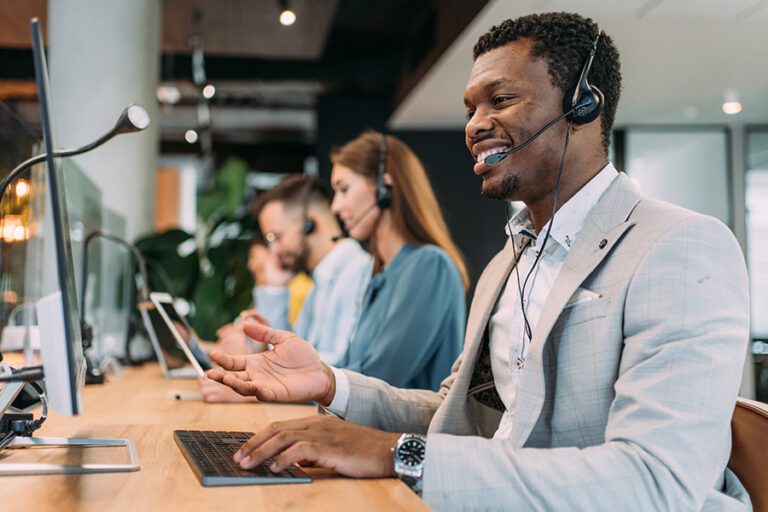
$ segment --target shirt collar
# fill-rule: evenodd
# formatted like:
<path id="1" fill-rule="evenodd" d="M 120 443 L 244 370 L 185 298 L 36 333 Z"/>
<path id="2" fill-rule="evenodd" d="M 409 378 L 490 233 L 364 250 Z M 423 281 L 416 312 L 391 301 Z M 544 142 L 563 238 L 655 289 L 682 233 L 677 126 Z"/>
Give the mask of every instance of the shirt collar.
<path id="1" fill-rule="evenodd" d="M 586 184 L 557 211 L 550 233 L 550 242 L 554 241 L 568 251 L 575 240 L 577 235 L 582 228 L 589 213 L 596 204 L 602 195 L 619 174 L 610 162 Z M 531 239 L 535 247 L 537 239 L 528 209 L 524 208 L 510 219 L 505 228 L 507 235 L 522 235 Z M 541 232 L 546 233 L 547 225 Z"/>
<path id="2" fill-rule="evenodd" d="M 406 242 L 401 248 L 389 264 L 382 269 L 381 274 L 387 273 L 392 271 L 402 265 L 406 258 L 416 247 L 411 244 Z"/>
<path id="3" fill-rule="evenodd" d="M 335 245 L 318 264 L 312 273 L 312 277 L 313 281 L 324 284 L 333 279 L 341 270 L 354 256 L 355 252 L 361 250 L 357 241 L 349 239 L 344 239 Z"/>
<path id="4" fill-rule="evenodd" d="M 416 247 L 409 243 L 405 243 L 388 265 L 383 268 L 380 272 L 372 276 L 371 283 L 371 288 L 379 288 L 386 280 L 386 276 L 392 273 L 406 261 L 408 255 L 416 249 Z"/>

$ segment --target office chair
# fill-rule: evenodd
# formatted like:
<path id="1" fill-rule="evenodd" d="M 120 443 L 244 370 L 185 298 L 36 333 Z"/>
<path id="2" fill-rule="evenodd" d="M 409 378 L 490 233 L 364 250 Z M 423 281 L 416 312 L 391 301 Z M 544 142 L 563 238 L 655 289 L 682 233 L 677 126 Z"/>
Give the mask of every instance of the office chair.
<path id="1" fill-rule="evenodd" d="M 768 459 L 763 448 L 768 441 L 768 404 L 762 403 L 739 397 L 736 404 L 732 419 L 732 450 L 728 466 L 738 477 L 750 496 L 755 512 L 768 512 Z"/>

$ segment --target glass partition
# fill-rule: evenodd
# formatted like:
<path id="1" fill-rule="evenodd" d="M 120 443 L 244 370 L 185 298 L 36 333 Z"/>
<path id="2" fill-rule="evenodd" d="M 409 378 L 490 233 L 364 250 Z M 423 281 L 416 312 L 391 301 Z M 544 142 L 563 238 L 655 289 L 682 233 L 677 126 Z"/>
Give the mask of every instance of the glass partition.
<path id="1" fill-rule="evenodd" d="M 0 204 L 0 350 L 7 352 L 20 350 L 29 332 L 25 327 L 33 318 L 29 315 L 35 310 L 24 306 L 35 298 L 25 284 L 26 256 L 30 247 L 30 233 L 34 228 L 30 199 L 34 194 L 33 168 L 10 184 Z M 39 151 L 39 136 L 29 127 L 6 105 L 0 102 L 0 178 L 7 176 L 14 167 Z"/>
<path id="2" fill-rule="evenodd" d="M 646 195 L 716 217 L 731 227 L 730 210 L 730 195 L 728 133 L 725 127 L 630 127 L 625 130 L 625 169 L 629 177 L 635 181 Z"/>

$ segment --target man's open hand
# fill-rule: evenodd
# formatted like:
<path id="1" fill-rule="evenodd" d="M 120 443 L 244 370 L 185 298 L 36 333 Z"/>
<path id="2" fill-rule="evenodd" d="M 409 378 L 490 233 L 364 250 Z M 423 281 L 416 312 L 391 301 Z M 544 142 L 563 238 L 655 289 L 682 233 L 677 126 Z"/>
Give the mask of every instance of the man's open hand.
<path id="1" fill-rule="evenodd" d="M 332 370 L 320 360 L 314 348 L 305 341 L 289 331 L 276 330 L 254 322 L 247 321 L 243 323 L 244 332 L 251 338 L 265 344 L 273 344 L 273 350 L 247 355 L 233 356 L 216 351 L 210 354 L 212 360 L 219 364 L 222 369 L 212 369 L 207 372 L 207 377 L 224 384 L 245 396 L 254 396 L 262 401 L 279 402 L 299 402 L 316 401 L 326 405 L 330 404 L 335 393 L 335 380 Z"/>

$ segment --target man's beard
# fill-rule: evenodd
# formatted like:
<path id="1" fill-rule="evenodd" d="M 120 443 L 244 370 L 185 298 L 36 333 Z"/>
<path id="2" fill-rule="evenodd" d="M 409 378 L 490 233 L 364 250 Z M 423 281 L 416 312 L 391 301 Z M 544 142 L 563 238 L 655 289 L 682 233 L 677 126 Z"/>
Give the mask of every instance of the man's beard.
<path id="1" fill-rule="evenodd" d="M 518 175 L 506 174 L 497 181 L 495 182 L 484 181 L 482 185 L 482 194 L 489 198 L 504 201 L 511 201 L 515 195 L 519 190 L 520 185 Z"/>
<path id="2" fill-rule="evenodd" d="M 292 261 L 289 266 L 289 271 L 296 273 L 309 273 L 308 265 L 309 253 L 309 249 L 305 241 L 302 245 L 300 250 L 292 255 L 293 256 Z"/>

